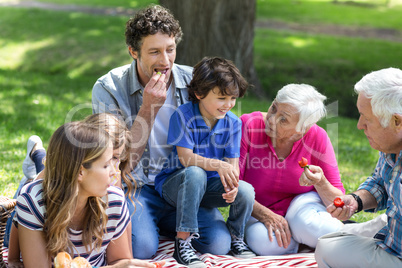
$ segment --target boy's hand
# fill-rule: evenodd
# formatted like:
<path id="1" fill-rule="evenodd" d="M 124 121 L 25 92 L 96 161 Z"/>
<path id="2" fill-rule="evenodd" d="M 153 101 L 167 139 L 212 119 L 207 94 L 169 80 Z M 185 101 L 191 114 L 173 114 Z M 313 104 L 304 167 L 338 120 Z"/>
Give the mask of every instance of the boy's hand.
<path id="1" fill-rule="evenodd" d="M 227 193 L 222 194 L 223 199 L 225 199 L 227 203 L 232 203 L 234 202 L 238 192 L 238 187 L 236 187 L 228 191 L 225 192 Z"/>
<path id="2" fill-rule="evenodd" d="M 239 183 L 239 175 L 237 170 L 231 164 L 224 161 L 220 161 L 217 171 L 221 179 L 221 181 L 224 187 L 226 192 L 230 191 L 230 190 L 239 186 L 238 181 Z"/>

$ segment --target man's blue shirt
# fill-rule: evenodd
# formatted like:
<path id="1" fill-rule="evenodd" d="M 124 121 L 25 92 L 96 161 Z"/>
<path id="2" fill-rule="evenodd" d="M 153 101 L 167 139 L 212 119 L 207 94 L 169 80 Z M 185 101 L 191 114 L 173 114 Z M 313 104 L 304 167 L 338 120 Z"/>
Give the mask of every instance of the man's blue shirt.
<path id="1" fill-rule="evenodd" d="M 139 80 L 136 65 L 136 59 L 130 64 L 119 67 L 112 70 L 97 80 L 92 91 L 92 103 L 93 113 L 107 112 L 117 114 L 121 114 L 130 130 L 143 102 L 143 87 Z M 176 102 L 176 107 L 184 103 L 188 103 L 188 91 L 187 86 L 191 81 L 193 68 L 188 66 L 183 65 L 173 64 L 172 71 L 174 82 L 174 91 Z M 151 159 L 151 154 L 153 142 L 150 137 L 147 142 L 147 147 L 143 153 L 140 161 L 132 172 L 132 176 L 136 179 L 137 185 L 141 186 L 143 183 L 153 185 L 154 181 L 148 177 L 150 163 L 155 163 L 161 167 L 168 154 L 162 159 Z M 142 135 L 142 133 L 136 133 L 136 135 Z"/>
<path id="2" fill-rule="evenodd" d="M 162 185 L 166 178 L 178 170 L 184 167 L 178 158 L 176 146 L 192 149 L 195 154 L 208 158 L 222 160 L 225 158 L 238 158 L 240 154 L 241 126 L 241 122 L 238 117 L 229 111 L 224 118 L 218 120 L 214 127 L 211 129 L 207 126 L 199 110 L 199 103 L 190 103 L 181 105 L 173 114 L 170 120 L 167 144 L 173 145 L 173 149 L 162 170 L 155 179 L 155 188 L 161 195 L 162 189 Z M 216 171 L 207 171 L 207 178 L 220 177 Z"/>
<path id="3" fill-rule="evenodd" d="M 402 150 L 399 155 L 393 154 L 386 154 L 380 151 L 380 157 L 374 172 L 366 181 L 359 186 L 359 190 L 363 189 L 368 191 L 376 198 L 378 206 L 374 211 L 385 209 L 388 217 L 388 224 L 381 229 L 375 237 L 382 237 L 381 241 L 378 241 L 377 244 L 389 253 L 402 258 Z"/>

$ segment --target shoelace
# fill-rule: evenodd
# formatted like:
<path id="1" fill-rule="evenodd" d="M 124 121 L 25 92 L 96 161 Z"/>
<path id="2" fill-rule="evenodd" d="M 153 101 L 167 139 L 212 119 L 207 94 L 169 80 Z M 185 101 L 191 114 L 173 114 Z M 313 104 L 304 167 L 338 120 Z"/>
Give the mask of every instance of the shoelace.
<path id="1" fill-rule="evenodd" d="M 185 240 L 181 240 L 180 243 L 180 254 L 184 260 L 185 261 L 187 262 L 194 258 L 198 259 L 195 253 L 195 251 L 191 244 L 191 240 L 195 238 L 196 239 L 198 239 L 200 237 L 198 233 L 195 233 L 191 235 Z"/>
<path id="2" fill-rule="evenodd" d="M 243 240 L 244 239 L 240 239 L 236 238 L 236 239 L 232 241 L 233 246 L 239 251 L 249 250 L 247 246 Z"/>

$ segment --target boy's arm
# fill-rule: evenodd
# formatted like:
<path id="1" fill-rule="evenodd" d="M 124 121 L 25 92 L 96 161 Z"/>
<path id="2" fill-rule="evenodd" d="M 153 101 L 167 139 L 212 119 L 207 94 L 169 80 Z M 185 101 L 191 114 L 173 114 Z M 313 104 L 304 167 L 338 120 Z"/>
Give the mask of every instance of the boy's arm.
<path id="1" fill-rule="evenodd" d="M 238 158 L 232 158 L 228 159 L 228 162 L 216 159 L 208 158 L 199 155 L 194 153 L 192 149 L 176 146 L 179 159 L 181 163 L 184 167 L 195 166 L 202 168 L 207 171 L 214 171 L 218 172 L 225 190 L 228 191 L 238 186 L 239 177 Z"/>
<path id="2" fill-rule="evenodd" d="M 232 165 L 239 175 L 239 158 L 226 158 L 227 162 Z M 239 179 L 238 175 L 237 177 L 237 181 Z"/>
<path id="3" fill-rule="evenodd" d="M 229 189 L 225 189 L 226 191 L 227 192 L 222 195 L 224 199 L 225 199 L 227 203 L 231 203 L 234 202 L 238 192 L 238 187 L 230 188 L 228 192 L 227 190 Z M 239 169 L 239 158 L 226 158 L 226 161 L 232 165 L 237 172 L 237 174 L 240 174 Z M 237 178 L 237 182 L 239 182 L 239 175 L 235 178 Z"/>

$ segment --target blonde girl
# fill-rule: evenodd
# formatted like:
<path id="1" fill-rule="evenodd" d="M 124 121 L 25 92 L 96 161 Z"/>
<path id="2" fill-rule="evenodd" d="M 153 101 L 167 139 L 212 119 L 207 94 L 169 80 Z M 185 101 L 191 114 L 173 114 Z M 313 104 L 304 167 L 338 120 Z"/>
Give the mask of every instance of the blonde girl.
<path id="1" fill-rule="evenodd" d="M 131 133 L 128 129 L 126 123 L 122 119 L 122 118 L 110 113 L 97 113 L 91 115 L 87 117 L 82 121 L 97 128 L 105 130 L 108 133 L 112 140 L 114 149 L 113 154 L 113 167 L 115 168 L 116 172 L 112 179 L 112 184 L 122 188 L 122 183 L 126 183 L 128 190 L 127 192 L 135 191 L 136 187 L 135 180 L 130 173 L 132 169 L 130 165 L 129 152 L 130 154 L 129 146 L 132 142 Z"/>
<path id="2" fill-rule="evenodd" d="M 115 173 L 113 166 L 113 146 L 112 141 L 106 131 L 85 122 L 77 122 L 67 123 L 59 128 L 53 135 L 49 143 L 43 180 L 37 180 L 25 186 L 17 200 L 17 217 L 19 238 L 24 267 L 51 267 L 53 257 L 60 251 L 67 251 L 74 257 L 81 256 L 87 259 L 92 266 L 125 267 L 153 267 L 153 264 L 143 261 L 133 260 L 130 248 L 127 232 L 131 232 L 129 217 L 122 190 L 116 187 L 110 187 L 111 178 Z"/>

